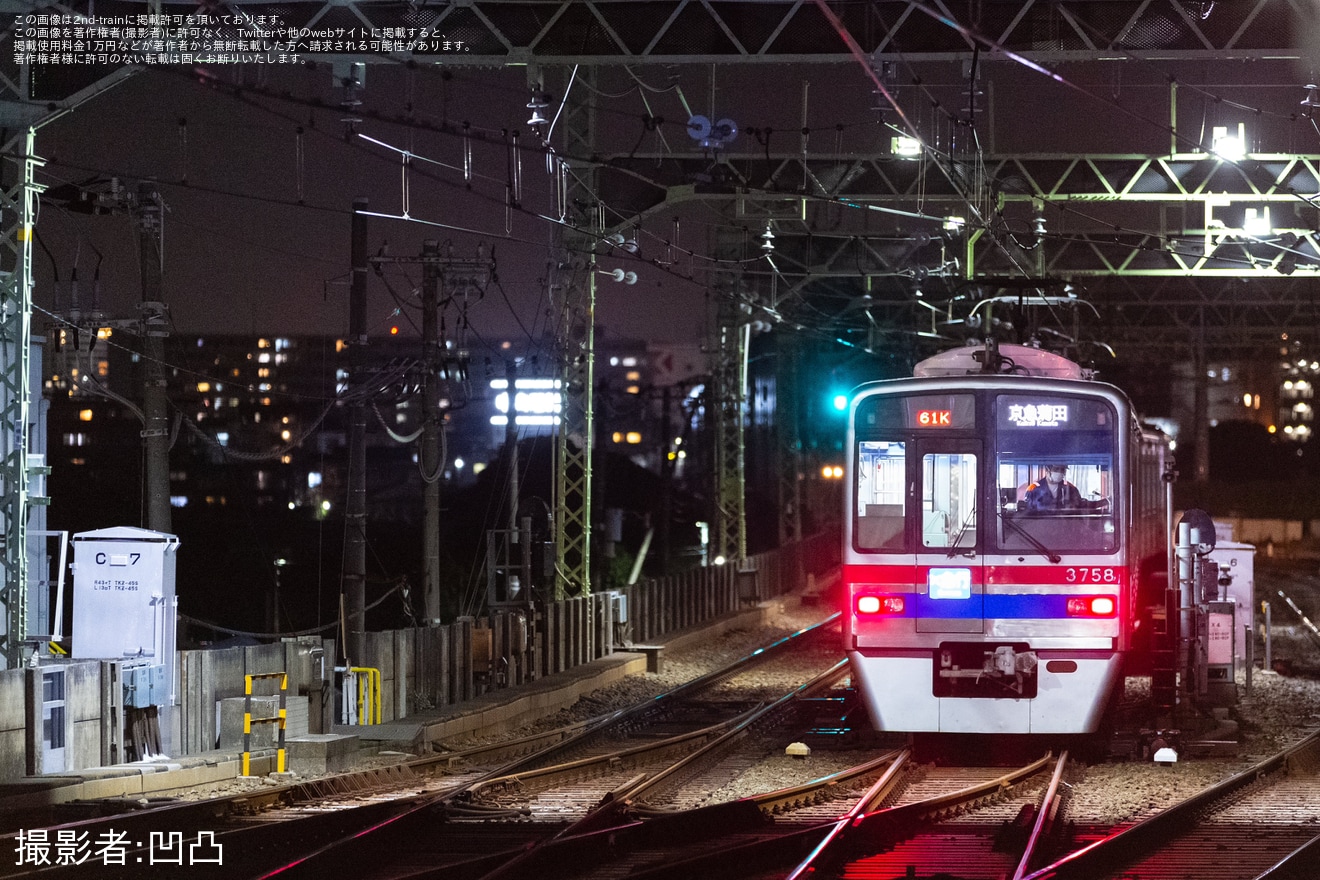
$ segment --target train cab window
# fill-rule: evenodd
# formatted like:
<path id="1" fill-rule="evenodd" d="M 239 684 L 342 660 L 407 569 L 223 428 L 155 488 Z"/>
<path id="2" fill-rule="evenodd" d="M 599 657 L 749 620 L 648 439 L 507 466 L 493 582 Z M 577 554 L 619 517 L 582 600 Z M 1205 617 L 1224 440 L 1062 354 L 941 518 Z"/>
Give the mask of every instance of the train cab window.
<path id="1" fill-rule="evenodd" d="M 996 402 L 996 487 L 999 527 L 997 531 L 1000 548 L 1012 552 L 1112 552 L 1118 548 L 1114 513 L 1119 507 L 1115 474 L 1117 423 L 1112 407 L 1103 400 L 1052 396 L 1026 398 L 1021 395 L 1002 395 Z"/>
<path id="2" fill-rule="evenodd" d="M 977 455 L 962 453 L 925 454 L 922 459 L 922 546 L 932 548 L 973 548 L 976 542 Z"/>
<path id="3" fill-rule="evenodd" d="M 859 442 L 856 469 L 855 504 L 855 541 L 858 549 L 877 551 L 902 551 L 905 545 L 905 522 L 904 507 L 906 475 L 906 443 L 900 442 L 863 440 Z"/>

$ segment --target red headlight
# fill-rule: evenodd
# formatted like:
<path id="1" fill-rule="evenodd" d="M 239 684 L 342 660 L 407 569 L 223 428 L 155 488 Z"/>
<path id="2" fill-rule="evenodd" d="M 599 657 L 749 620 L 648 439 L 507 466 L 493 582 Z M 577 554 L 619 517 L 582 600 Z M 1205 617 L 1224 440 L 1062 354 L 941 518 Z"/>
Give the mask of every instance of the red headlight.
<path id="1" fill-rule="evenodd" d="M 1096 617 L 1103 618 L 1115 616 L 1117 609 L 1115 597 L 1106 595 L 1104 596 L 1088 596 L 1070 597 L 1067 601 L 1067 615 L 1077 617 Z"/>
<path id="2" fill-rule="evenodd" d="M 855 607 L 857 613 L 862 615 L 883 614 L 902 614 L 905 609 L 905 599 L 900 596 L 861 595 L 856 598 Z"/>

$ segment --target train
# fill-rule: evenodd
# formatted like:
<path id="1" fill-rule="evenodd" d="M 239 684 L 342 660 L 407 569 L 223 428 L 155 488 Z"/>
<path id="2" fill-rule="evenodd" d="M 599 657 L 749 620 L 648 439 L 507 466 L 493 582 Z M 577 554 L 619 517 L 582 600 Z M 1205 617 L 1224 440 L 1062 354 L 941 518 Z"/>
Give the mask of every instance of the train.
<path id="1" fill-rule="evenodd" d="M 925 734 L 1096 734 L 1122 692 L 1126 677 L 1148 668 L 1166 592 L 1169 563 L 1169 489 L 1173 461 L 1170 437 L 1140 421 L 1128 396 L 1063 355 L 1028 346 L 988 342 L 949 350 L 917 363 L 910 378 L 871 381 L 853 389 L 847 411 L 842 580 L 845 603 L 842 631 L 855 685 L 877 730 Z M 1047 479 L 1066 467 L 1066 491 Z"/>

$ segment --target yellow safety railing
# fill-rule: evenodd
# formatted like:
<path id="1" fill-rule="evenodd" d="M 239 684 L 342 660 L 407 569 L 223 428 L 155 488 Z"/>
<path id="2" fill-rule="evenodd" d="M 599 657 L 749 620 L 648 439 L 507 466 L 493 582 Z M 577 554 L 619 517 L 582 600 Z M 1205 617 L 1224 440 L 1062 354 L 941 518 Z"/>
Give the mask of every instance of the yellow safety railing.
<path id="1" fill-rule="evenodd" d="M 382 723 L 381 674 L 379 668 L 361 667 L 351 667 L 349 671 L 354 679 L 354 688 L 357 708 L 356 723 L 360 725 L 374 725 Z"/>
<path id="2" fill-rule="evenodd" d="M 244 736 L 244 750 L 242 754 L 242 775 L 246 776 L 250 775 L 250 745 L 252 725 L 264 723 L 277 724 L 277 772 L 285 772 L 286 703 L 288 679 L 287 672 L 270 673 L 245 675 L 245 704 L 243 732 Z M 278 712 L 275 717 L 251 718 L 252 685 L 255 679 L 279 679 L 279 697 Z"/>

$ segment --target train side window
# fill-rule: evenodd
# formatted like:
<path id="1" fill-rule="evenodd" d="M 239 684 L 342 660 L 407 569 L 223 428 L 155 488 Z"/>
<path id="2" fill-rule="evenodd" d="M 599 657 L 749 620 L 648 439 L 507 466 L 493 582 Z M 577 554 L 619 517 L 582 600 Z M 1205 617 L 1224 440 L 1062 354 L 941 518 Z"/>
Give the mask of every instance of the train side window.
<path id="1" fill-rule="evenodd" d="M 858 446 L 855 493 L 855 541 L 858 549 L 900 551 L 906 547 L 905 524 L 906 445 L 902 442 L 880 441 L 860 441 Z"/>

